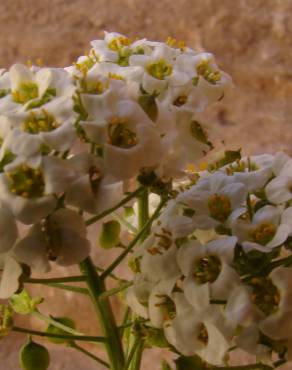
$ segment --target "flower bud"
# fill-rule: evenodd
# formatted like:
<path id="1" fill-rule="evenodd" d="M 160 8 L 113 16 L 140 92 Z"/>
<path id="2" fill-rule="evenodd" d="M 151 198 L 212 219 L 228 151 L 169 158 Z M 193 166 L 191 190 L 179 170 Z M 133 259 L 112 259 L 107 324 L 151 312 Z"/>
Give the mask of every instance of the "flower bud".
<path id="1" fill-rule="evenodd" d="M 30 341 L 21 348 L 20 353 L 20 364 L 22 369 L 25 370 L 47 370 L 49 366 L 50 362 L 50 356 L 48 351 L 45 347 L 30 340 Z"/>

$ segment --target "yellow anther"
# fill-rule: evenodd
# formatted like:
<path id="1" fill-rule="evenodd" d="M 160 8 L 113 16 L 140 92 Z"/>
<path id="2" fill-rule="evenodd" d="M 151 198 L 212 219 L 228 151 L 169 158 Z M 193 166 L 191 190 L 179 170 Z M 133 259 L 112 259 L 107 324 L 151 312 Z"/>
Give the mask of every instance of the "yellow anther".
<path id="1" fill-rule="evenodd" d="M 108 74 L 108 78 L 117 80 L 121 80 L 124 81 L 125 79 L 124 77 L 118 74 L 109 72 Z"/>
<path id="2" fill-rule="evenodd" d="M 230 199 L 225 195 L 221 194 L 213 194 L 208 200 L 208 207 L 210 216 L 216 220 L 220 222 L 225 222 L 228 218 L 230 215 L 232 211 Z"/>

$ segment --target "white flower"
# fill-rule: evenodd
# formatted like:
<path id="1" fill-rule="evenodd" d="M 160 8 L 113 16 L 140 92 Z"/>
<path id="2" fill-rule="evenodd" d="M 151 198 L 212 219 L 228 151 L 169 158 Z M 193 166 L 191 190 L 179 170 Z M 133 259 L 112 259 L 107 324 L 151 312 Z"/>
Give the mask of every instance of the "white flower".
<path id="1" fill-rule="evenodd" d="M 218 172 L 202 179 L 194 186 L 189 190 L 179 195 L 177 199 L 182 205 L 189 208 L 194 211 L 193 220 L 198 229 L 209 229 L 214 228 L 222 224 L 228 226 L 235 215 L 242 213 L 242 206 L 246 199 L 247 195 L 247 189 L 243 184 L 236 182 L 230 177 Z"/>
<path id="2" fill-rule="evenodd" d="M 172 239 L 171 232 L 162 228 L 155 233 L 155 232 L 146 239 L 140 247 L 137 252 L 138 254 L 142 254 L 141 265 L 141 271 L 146 278 L 150 281 L 157 282 L 161 280 L 172 280 L 176 281 L 180 277 L 180 272 L 176 261 L 177 247 Z"/>
<path id="3" fill-rule="evenodd" d="M 265 191 L 267 198 L 271 203 L 278 204 L 284 203 L 290 201 L 292 198 L 292 159 L 284 160 L 288 158 L 283 154 L 284 158 L 283 157 L 284 161 L 280 162 L 280 163 L 276 168 L 276 172 L 277 176 L 268 183 L 265 189 Z"/>
<path id="4" fill-rule="evenodd" d="M 212 241 L 205 245 L 201 245 L 198 241 L 191 241 L 181 246 L 177 254 L 177 261 L 182 273 L 185 277 L 182 284 L 183 290 L 188 301 L 197 311 L 204 310 L 208 307 L 211 299 L 220 300 L 227 300 L 232 289 L 239 284 L 240 279 L 235 270 L 230 265 L 233 259 L 235 246 L 237 241 L 236 237 L 224 237 L 224 238 Z"/>
<path id="5" fill-rule="evenodd" d="M 249 191 L 261 190 L 265 185 L 271 177 L 273 172 L 272 167 L 274 160 L 274 156 L 266 154 L 255 156 L 245 157 L 230 164 L 221 168 L 220 171 L 223 171 L 230 175 L 234 176 L 235 182 L 239 182 L 245 184 Z"/>
<path id="6" fill-rule="evenodd" d="M 122 197 L 123 193 L 122 182 L 115 182 L 108 176 L 106 176 L 102 159 L 86 152 L 82 152 L 69 159 L 69 162 L 75 171 L 75 177 L 68 188 L 66 195 L 66 204 L 76 207 L 90 213 L 98 213 L 115 205 Z"/>
<path id="7" fill-rule="evenodd" d="M 20 64 L 15 64 L 10 68 L 9 73 L 10 86 L 9 91 L 5 96 L 0 99 L 0 113 L 6 113 L 14 111 L 22 111 L 34 108 L 39 107 L 60 96 L 72 96 L 75 90 L 72 80 L 64 70 L 49 68 L 28 68 L 27 66 Z M 1 77 L 7 81 L 7 74 Z"/>
<path id="8" fill-rule="evenodd" d="M 86 238 L 87 230 L 83 218 L 77 212 L 67 209 L 59 209 L 54 213 L 42 224 L 36 224 L 29 230 L 28 234 L 15 245 L 14 252 L 18 260 L 30 266 L 35 270 L 42 272 L 47 272 L 50 268 L 50 260 L 62 266 L 68 266 L 79 263 L 88 256 L 90 249 L 90 243 Z"/>
<path id="9" fill-rule="evenodd" d="M 127 289 L 126 294 L 126 301 L 129 306 L 133 311 L 136 314 L 146 319 L 149 317 L 148 306 L 149 297 L 152 290 L 154 286 L 154 282 L 149 282 L 142 274 L 138 274 L 134 276 L 133 286 Z"/>
<path id="10" fill-rule="evenodd" d="M 268 205 L 259 209 L 253 216 L 252 221 L 246 219 L 238 218 L 233 224 L 232 229 L 232 233 L 238 237 L 238 239 L 245 251 L 249 251 L 254 249 L 266 253 L 270 252 L 274 248 L 283 244 L 287 239 L 291 232 L 292 224 L 291 218 L 289 218 L 289 214 L 291 214 L 291 207 L 283 212 L 281 209 L 270 205 Z"/>
<path id="11" fill-rule="evenodd" d="M 271 272 L 268 276 L 256 277 L 252 278 L 247 285 L 240 285 L 234 289 L 229 298 L 225 311 L 225 315 L 231 324 L 235 326 L 240 325 L 243 329 L 238 343 L 244 346 L 250 347 L 250 343 L 257 343 L 259 330 L 264 334 L 273 339 L 278 340 L 285 340 L 291 338 L 292 323 L 291 316 L 291 302 L 292 298 L 291 287 L 291 279 L 292 273 L 291 269 L 283 267 L 278 267 Z"/>
<path id="12" fill-rule="evenodd" d="M 37 168 L 27 166 L 25 162 L 17 160 L 5 167 L 4 173 L 0 174 L 0 178 L 1 198 L 4 203 L 9 205 L 15 217 L 23 223 L 30 224 L 38 221 L 52 212 L 56 206 L 57 200 L 56 196 L 61 194 L 67 190 L 68 186 L 74 177 L 74 172 L 66 161 L 56 157 L 44 156 L 41 163 Z"/>
<path id="13" fill-rule="evenodd" d="M 232 85 L 232 81 L 229 75 L 228 75 L 219 69 L 215 62 L 214 56 L 209 53 L 199 53 L 192 55 L 187 53 L 180 55 L 177 59 L 177 63 L 180 67 L 189 77 L 196 89 L 196 97 L 198 110 L 202 111 L 209 103 L 220 100 L 224 95 L 226 88 Z"/>
<path id="14" fill-rule="evenodd" d="M 178 86 L 183 85 L 188 82 L 188 75 L 177 66 L 175 62 L 175 55 L 174 50 L 165 44 L 156 44 L 150 54 L 141 54 L 131 55 L 129 59 L 129 66 L 139 66 L 143 69 L 142 82 L 142 86 L 145 91 L 150 94 L 156 93 L 160 94 L 170 86 Z"/>
<path id="15" fill-rule="evenodd" d="M 140 168 L 155 166 L 159 161 L 161 150 L 161 142 L 159 134 L 152 123 L 139 105 L 129 100 L 125 100 L 108 107 L 102 114 L 99 121 L 90 121 L 82 122 L 82 126 L 85 130 L 89 138 L 94 142 L 103 146 L 105 167 L 107 172 L 112 175 L 118 180 L 123 180 L 131 178 L 138 174 Z"/>
<path id="16" fill-rule="evenodd" d="M 259 327 L 262 332 L 269 337 L 277 340 L 291 338 L 292 328 L 292 272 L 291 268 L 279 267 L 272 271 L 269 277 L 276 288 L 274 291 L 269 291 L 271 295 L 274 293 L 272 303 L 274 303 L 274 307 L 271 307 L 272 313 L 260 322 Z"/>
<path id="17" fill-rule="evenodd" d="M 169 325 L 165 327 L 165 334 L 168 341 L 185 356 L 198 355 L 205 361 L 213 365 L 222 365 L 226 354 L 230 344 L 228 339 L 230 334 L 228 329 L 224 328 L 224 320 L 218 309 L 216 307 L 212 307 L 203 313 L 198 314 L 195 310 L 191 309 L 185 310 L 178 314 L 176 316 Z"/>
<path id="18" fill-rule="evenodd" d="M 6 119 L 12 130 L 8 146 L 11 152 L 21 157 L 30 162 L 35 163 L 41 160 L 42 151 L 49 151 L 53 149 L 62 152 L 70 150 L 76 139 L 76 131 L 74 125 L 76 119 L 76 115 L 73 111 L 73 100 L 65 97 L 61 97 L 46 104 L 40 109 L 34 109 L 27 112 L 23 112 L 15 114 L 10 114 Z"/>

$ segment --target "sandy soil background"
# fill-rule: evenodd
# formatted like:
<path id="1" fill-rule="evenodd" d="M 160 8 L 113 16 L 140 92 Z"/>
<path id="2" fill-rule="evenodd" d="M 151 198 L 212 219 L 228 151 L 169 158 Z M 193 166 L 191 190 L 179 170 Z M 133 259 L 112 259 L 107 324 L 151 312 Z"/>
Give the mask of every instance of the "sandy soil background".
<path id="1" fill-rule="evenodd" d="M 89 49 L 89 41 L 101 37 L 103 30 L 115 31 L 127 34 L 130 37 L 145 37 L 155 40 L 164 40 L 169 36 L 185 41 L 189 45 L 198 49 L 207 50 L 214 53 L 221 68 L 231 74 L 234 80 L 235 87 L 223 101 L 215 104 L 207 113 L 208 120 L 216 127 L 218 146 L 223 138 L 228 148 L 243 148 L 243 153 L 252 154 L 285 150 L 292 155 L 292 0 L 76 0 L 0 0 L 0 67 L 8 67 L 13 63 L 42 58 L 45 65 L 56 66 L 66 66 L 72 63 L 78 55 Z M 86 299 L 75 298 L 70 294 L 65 294 L 48 289 L 46 296 L 54 316 L 69 315 L 81 321 L 80 330 L 95 334 L 99 331 L 95 322 L 89 322 L 88 318 L 93 314 Z M 88 361 L 72 350 L 50 345 L 52 359 L 51 370 L 85 370 L 100 369 L 92 362 Z M 0 370 L 18 370 L 17 350 L 23 342 L 23 337 L 14 334 L 0 343 Z M 151 352 L 145 358 L 143 369 L 158 370 L 157 362 L 158 354 Z M 108 256 L 100 256 L 97 250 L 96 257 L 101 264 L 107 263 Z M 68 274 L 68 271 L 56 270 L 53 275 Z M 43 310 L 48 312 L 45 304 Z"/>

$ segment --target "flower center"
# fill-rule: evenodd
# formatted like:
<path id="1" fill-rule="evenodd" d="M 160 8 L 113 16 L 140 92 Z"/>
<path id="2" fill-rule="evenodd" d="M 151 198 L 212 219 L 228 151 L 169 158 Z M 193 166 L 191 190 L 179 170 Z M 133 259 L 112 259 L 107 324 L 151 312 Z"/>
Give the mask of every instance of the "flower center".
<path id="1" fill-rule="evenodd" d="M 217 256 L 213 255 L 211 255 L 201 258 L 195 262 L 195 265 L 193 271 L 193 275 L 196 281 L 200 284 L 211 283 L 215 281 L 218 277 L 221 271 L 222 265 L 220 260 Z"/>
<path id="2" fill-rule="evenodd" d="M 208 207 L 210 216 L 216 220 L 220 222 L 225 222 L 232 212 L 230 199 L 226 196 L 221 194 L 215 194 L 208 198 Z"/>
<path id="3" fill-rule="evenodd" d="M 179 96 L 173 101 L 173 105 L 180 107 L 180 106 L 184 105 L 187 101 L 188 97 L 185 95 L 181 95 L 183 96 Z"/>
<path id="4" fill-rule="evenodd" d="M 208 337 L 208 332 L 206 327 L 202 322 L 199 326 L 199 332 L 197 336 L 197 339 L 205 345 L 209 344 L 208 343 L 209 335 Z"/>
<path id="5" fill-rule="evenodd" d="M 174 302 L 169 296 L 165 295 L 158 295 L 156 296 L 162 300 L 158 303 L 156 303 L 156 307 L 160 307 L 160 308 L 162 311 L 164 321 L 171 320 L 175 318 L 176 316 L 176 307 Z"/>
<path id="6" fill-rule="evenodd" d="M 101 174 L 99 169 L 97 167 L 93 166 L 89 168 L 89 176 L 91 188 L 93 192 L 94 193 L 96 194 L 97 193 L 101 178 Z"/>
<path id="7" fill-rule="evenodd" d="M 124 81 L 125 79 L 124 77 L 120 75 L 115 73 L 109 72 L 108 74 L 108 78 L 118 80 Z"/>
<path id="8" fill-rule="evenodd" d="M 253 241 L 263 246 L 269 243 L 274 237 L 277 229 L 275 225 L 271 223 L 267 222 L 266 222 L 259 225 L 249 233 L 252 240 Z"/>
<path id="9" fill-rule="evenodd" d="M 27 103 L 29 101 L 38 97 L 38 88 L 37 84 L 33 83 L 29 82 L 31 83 L 23 83 L 20 85 L 18 90 L 12 92 L 12 95 L 13 99 L 16 103 L 23 104 Z"/>
<path id="10" fill-rule="evenodd" d="M 112 145 L 122 148 L 128 149 L 136 145 L 137 145 L 137 135 L 129 129 L 126 126 L 128 121 L 123 118 L 116 117 L 110 120 L 108 127 L 109 143 Z"/>
<path id="11" fill-rule="evenodd" d="M 122 47 L 128 46 L 131 44 L 131 40 L 123 36 L 119 36 L 119 37 L 114 38 L 108 43 L 108 47 L 110 50 L 118 52 Z"/>
<path id="12" fill-rule="evenodd" d="M 160 80 L 164 80 L 167 76 L 171 75 L 173 67 L 169 64 L 168 65 L 164 59 L 160 59 L 159 61 L 152 63 L 148 64 L 147 69 L 148 73 L 153 77 Z"/>
<path id="13" fill-rule="evenodd" d="M 214 70 L 210 65 L 208 61 L 204 61 L 204 60 L 197 65 L 196 70 L 198 75 L 203 77 L 204 79 L 210 83 L 215 85 L 221 78 L 221 72 L 218 70 Z"/>
<path id="14" fill-rule="evenodd" d="M 27 166 L 26 165 L 22 165 L 14 171 L 7 174 L 10 180 L 11 180 L 10 191 L 15 194 L 22 197 L 27 198 L 36 198 L 40 197 L 44 194 L 45 186 L 44 180 L 42 172 L 38 169 L 34 169 Z"/>
<path id="15" fill-rule="evenodd" d="M 251 298 L 253 303 L 258 306 L 258 307 L 265 315 L 269 315 L 275 313 L 278 308 L 280 300 L 280 293 L 276 286 L 272 282 L 269 278 L 262 277 L 258 278 L 253 278 L 250 284 L 252 288 L 252 294 Z"/>
<path id="16" fill-rule="evenodd" d="M 37 134 L 41 132 L 49 132 L 54 130 L 59 126 L 54 117 L 50 115 L 44 111 L 42 115 L 38 117 L 33 113 L 31 113 L 27 119 L 23 122 L 22 127 L 23 130 L 31 134 Z"/>
<path id="17" fill-rule="evenodd" d="M 100 81 L 84 81 L 82 84 L 82 92 L 87 94 L 98 95 L 102 94 L 106 89 L 106 86 Z"/>

